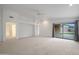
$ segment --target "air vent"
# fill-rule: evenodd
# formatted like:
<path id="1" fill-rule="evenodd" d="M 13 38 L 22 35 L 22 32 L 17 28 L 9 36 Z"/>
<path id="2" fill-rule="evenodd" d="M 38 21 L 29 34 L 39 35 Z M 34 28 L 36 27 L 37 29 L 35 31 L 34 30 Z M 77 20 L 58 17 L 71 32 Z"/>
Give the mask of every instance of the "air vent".
<path id="1" fill-rule="evenodd" d="M 13 16 L 9 16 L 9 18 L 15 18 Z"/>

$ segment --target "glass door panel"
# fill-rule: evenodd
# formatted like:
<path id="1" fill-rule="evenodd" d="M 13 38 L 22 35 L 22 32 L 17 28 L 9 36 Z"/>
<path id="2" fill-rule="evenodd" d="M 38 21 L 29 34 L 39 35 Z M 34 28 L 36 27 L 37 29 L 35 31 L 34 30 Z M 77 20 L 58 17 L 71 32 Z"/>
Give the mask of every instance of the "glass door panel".
<path id="1" fill-rule="evenodd" d="M 71 23 L 67 24 L 63 24 L 63 38 L 70 39 L 74 39 L 75 37 L 75 24 L 74 23 Z"/>

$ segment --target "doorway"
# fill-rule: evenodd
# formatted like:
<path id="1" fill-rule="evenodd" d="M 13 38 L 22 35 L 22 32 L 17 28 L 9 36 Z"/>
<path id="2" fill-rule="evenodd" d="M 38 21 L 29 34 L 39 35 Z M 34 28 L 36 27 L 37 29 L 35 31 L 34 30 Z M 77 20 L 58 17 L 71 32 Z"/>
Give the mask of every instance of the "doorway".
<path id="1" fill-rule="evenodd" d="M 6 25 L 6 39 L 12 39 L 16 38 L 16 24 L 13 22 L 7 22 Z"/>

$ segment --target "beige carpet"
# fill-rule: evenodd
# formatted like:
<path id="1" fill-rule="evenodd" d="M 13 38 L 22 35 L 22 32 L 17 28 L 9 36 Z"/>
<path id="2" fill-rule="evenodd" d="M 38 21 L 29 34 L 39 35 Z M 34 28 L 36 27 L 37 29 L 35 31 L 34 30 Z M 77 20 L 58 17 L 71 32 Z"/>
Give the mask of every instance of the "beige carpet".
<path id="1" fill-rule="evenodd" d="M 1 55 L 5 54 L 9 55 L 7 54 L 12 55 L 19 55 L 17 54 L 26 55 L 66 55 L 79 54 L 79 43 L 75 41 L 63 39 L 56 38 L 52 38 L 46 37 L 47 38 L 43 37 L 32 37 L 30 38 L 26 38 L 18 40 L 14 39 L 15 40 L 8 40 L 5 42 L 0 44 L 0 53 Z"/>

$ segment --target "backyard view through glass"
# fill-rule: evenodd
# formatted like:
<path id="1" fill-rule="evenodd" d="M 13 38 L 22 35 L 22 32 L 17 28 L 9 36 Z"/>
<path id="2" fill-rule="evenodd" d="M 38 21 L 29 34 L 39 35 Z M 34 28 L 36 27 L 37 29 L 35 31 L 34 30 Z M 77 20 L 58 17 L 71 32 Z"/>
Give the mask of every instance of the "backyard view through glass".
<path id="1" fill-rule="evenodd" d="M 73 39 L 75 38 L 75 23 L 67 23 L 65 24 L 55 24 L 55 28 L 54 31 L 55 29 L 54 33 L 55 31 L 54 36 L 60 38 Z"/>

